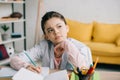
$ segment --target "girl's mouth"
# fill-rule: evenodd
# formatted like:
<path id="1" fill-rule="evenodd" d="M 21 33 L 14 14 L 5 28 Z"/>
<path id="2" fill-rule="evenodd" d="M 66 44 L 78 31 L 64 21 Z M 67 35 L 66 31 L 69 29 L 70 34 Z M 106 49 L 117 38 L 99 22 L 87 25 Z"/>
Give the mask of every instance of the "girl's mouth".
<path id="1" fill-rule="evenodd" d="M 55 39 L 56 40 L 60 39 L 61 36 L 56 36 Z"/>

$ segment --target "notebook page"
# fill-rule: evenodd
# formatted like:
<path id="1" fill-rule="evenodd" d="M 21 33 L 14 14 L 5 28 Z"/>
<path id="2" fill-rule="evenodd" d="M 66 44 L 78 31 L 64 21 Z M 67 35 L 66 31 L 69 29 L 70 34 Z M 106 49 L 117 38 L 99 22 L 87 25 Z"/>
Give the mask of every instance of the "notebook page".
<path id="1" fill-rule="evenodd" d="M 48 75 L 49 73 L 49 67 L 41 67 L 41 73 L 40 74 L 44 77 Z"/>
<path id="2" fill-rule="evenodd" d="M 67 70 L 60 70 L 62 71 L 58 71 L 50 74 L 43 79 L 45 80 L 69 80 L 67 73 Z"/>
<path id="3" fill-rule="evenodd" d="M 31 71 L 24 68 L 21 68 L 12 78 L 12 80 L 43 80 L 43 76 L 34 72 Z"/>

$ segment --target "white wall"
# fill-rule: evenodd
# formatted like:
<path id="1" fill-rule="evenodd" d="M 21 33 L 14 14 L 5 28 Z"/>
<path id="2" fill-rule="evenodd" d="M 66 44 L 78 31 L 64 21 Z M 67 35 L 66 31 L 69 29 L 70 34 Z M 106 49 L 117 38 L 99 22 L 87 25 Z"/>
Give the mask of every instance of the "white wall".
<path id="1" fill-rule="evenodd" d="M 44 5 L 44 9 L 42 9 L 42 16 L 45 11 L 50 11 L 54 10 L 59 12 L 65 16 L 65 17 L 69 18 L 83 22 L 89 22 L 96 21 L 108 23 L 120 23 L 120 0 L 42 0 Z M 37 8 L 38 0 L 26 0 L 26 17 L 27 25 L 26 23 L 27 29 L 27 47 L 28 49 L 32 47 L 34 44 L 35 31 L 37 12 Z M 19 50 L 19 47 L 18 48 Z"/>
<path id="2" fill-rule="evenodd" d="M 49 0 L 44 0 L 46 9 L 47 11 L 52 10 L 58 11 L 60 12 L 66 17 L 85 22 L 90 22 L 94 20 L 96 20 L 102 22 L 118 23 L 120 23 L 120 0 L 53 0 L 47 1 Z"/>

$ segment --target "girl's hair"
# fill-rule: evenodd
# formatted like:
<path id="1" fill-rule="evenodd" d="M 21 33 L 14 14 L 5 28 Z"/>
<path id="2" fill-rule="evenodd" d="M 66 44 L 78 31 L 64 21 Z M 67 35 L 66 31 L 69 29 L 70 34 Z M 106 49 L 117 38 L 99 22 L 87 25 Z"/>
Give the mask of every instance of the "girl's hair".
<path id="1" fill-rule="evenodd" d="M 54 11 L 49 11 L 51 12 L 47 12 L 42 18 L 41 23 L 41 27 L 44 34 L 45 34 L 45 25 L 46 21 L 54 17 L 60 18 L 60 19 L 64 21 L 65 25 L 66 23 L 64 16 L 59 13 Z"/>

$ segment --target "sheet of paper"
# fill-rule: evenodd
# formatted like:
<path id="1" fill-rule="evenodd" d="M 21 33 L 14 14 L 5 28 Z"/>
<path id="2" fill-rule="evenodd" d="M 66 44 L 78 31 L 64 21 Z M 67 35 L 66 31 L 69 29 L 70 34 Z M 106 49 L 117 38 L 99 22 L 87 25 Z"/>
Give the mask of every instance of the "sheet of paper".
<path id="1" fill-rule="evenodd" d="M 9 67 L 2 67 L 0 70 L 0 77 L 10 77 L 14 75 L 14 73 L 15 75 L 17 71 Z"/>
<path id="2" fill-rule="evenodd" d="M 50 74 L 43 79 L 45 80 L 69 80 L 68 73 L 67 75 L 67 70 L 60 70 L 62 71 L 58 71 Z"/>
<path id="3" fill-rule="evenodd" d="M 41 67 L 41 75 L 44 77 L 48 75 L 49 73 L 49 67 Z"/>
<path id="4" fill-rule="evenodd" d="M 34 72 L 31 71 L 24 68 L 21 68 L 12 78 L 12 80 L 43 80 L 43 76 Z"/>

